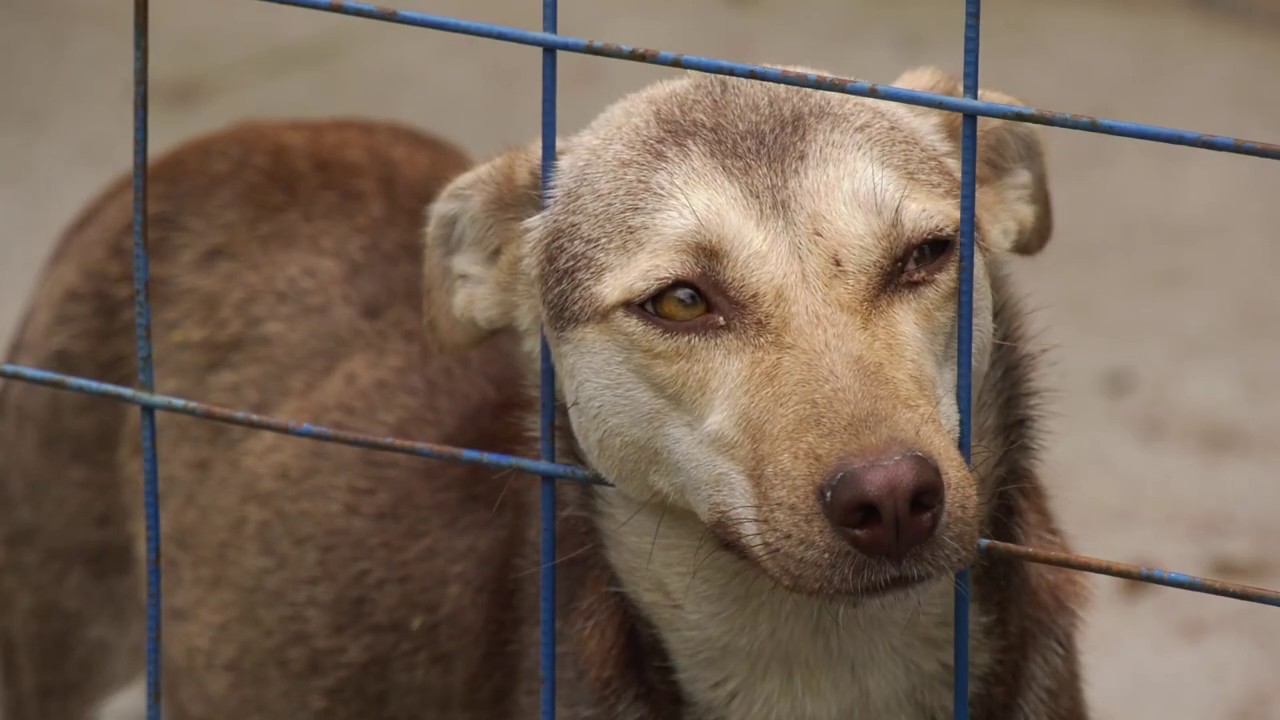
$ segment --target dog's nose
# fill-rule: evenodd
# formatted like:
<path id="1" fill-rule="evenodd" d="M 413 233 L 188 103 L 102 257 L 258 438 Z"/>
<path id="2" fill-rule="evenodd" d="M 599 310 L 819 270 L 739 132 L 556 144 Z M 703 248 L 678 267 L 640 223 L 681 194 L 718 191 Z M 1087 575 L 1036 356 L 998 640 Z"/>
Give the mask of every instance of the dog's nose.
<path id="1" fill-rule="evenodd" d="M 945 491 L 940 471 L 935 463 L 921 452 L 908 450 L 883 454 L 876 457 L 845 460 L 838 464 L 828 477 L 821 494 L 824 513 L 828 520 L 856 549 L 869 556 L 899 559 L 931 537 L 936 529 L 944 507 Z"/>

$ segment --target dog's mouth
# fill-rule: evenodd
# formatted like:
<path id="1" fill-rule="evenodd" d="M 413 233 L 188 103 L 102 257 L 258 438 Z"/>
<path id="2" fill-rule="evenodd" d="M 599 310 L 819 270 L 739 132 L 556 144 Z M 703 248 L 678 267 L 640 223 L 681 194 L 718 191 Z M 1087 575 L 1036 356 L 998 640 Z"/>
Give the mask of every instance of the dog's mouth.
<path id="1" fill-rule="evenodd" d="M 910 595 L 920 588 L 933 585 L 951 573 L 942 569 L 926 571 L 915 568 L 902 568 L 891 572 L 871 572 L 866 570 L 856 573 L 831 573 L 828 578 L 811 576 L 807 573 L 787 573 L 786 580 L 779 583 L 790 591 L 839 603 L 858 604 L 865 601 L 888 600 Z M 762 571 L 774 578 L 779 579 L 777 572 L 758 564 Z"/>
<path id="2" fill-rule="evenodd" d="M 741 542 L 723 532 L 713 532 L 720 545 L 727 551 L 753 566 L 783 589 L 797 594 L 843 602 L 850 602 L 895 597 L 953 575 L 965 566 L 970 559 L 957 557 L 925 557 L 909 558 L 902 562 L 872 561 L 843 553 L 832 553 L 839 558 L 822 564 L 812 560 L 789 557 L 790 553 L 780 547 L 756 545 L 749 549 Z"/>
<path id="3" fill-rule="evenodd" d="M 929 584 L 949 573 L 944 572 L 914 572 L 898 573 L 863 584 L 857 592 L 857 596 L 863 598 L 875 598 L 895 595 L 922 585 Z"/>

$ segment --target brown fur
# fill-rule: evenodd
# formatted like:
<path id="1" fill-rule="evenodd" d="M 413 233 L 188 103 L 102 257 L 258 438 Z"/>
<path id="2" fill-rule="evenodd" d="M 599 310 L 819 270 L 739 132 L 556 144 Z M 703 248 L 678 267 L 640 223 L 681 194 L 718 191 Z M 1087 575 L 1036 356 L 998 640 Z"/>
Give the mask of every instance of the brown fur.
<path id="1" fill-rule="evenodd" d="M 782 216 L 808 208 L 779 170 L 802 171 L 850 99 L 827 96 L 793 107 L 779 88 L 745 91 L 740 81 L 701 79 L 702 104 L 657 95 L 639 102 L 650 111 L 624 131 L 610 170 L 589 149 L 607 143 L 615 117 L 566 142 L 556 213 L 538 219 L 536 148 L 519 150 L 471 171 L 460 151 L 409 130 L 368 122 L 247 124 L 185 145 L 153 164 L 150 202 L 156 374 L 162 392 L 347 428 L 533 456 L 530 351 L 542 320 L 555 332 L 557 360 L 598 348 L 613 304 L 610 261 L 629 253 L 619 242 L 644 229 L 655 176 L 713 160 L 741 179 L 747 201 Z M 170 718 L 500 718 L 533 716 L 537 694 L 537 481 L 519 474 L 357 450 L 165 415 L 158 429 L 164 524 L 166 704 Z M 7 720 L 78 720 L 141 672 L 142 569 L 136 408 L 7 381 L 0 394 L 0 648 Z M 901 363 L 909 343 L 881 330 L 882 354 L 830 369 L 871 373 L 884 382 L 876 417 L 847 415 L 824 399 L 850 386 L 838 374 L 810 378 L 802 365 L 773 360 L 748 373 L 758 417 L 742 419 L 741 442 L 778 482 L 761 486 L 779 542 L 830 543 L 808 516 L 809 482 L 843 446 L 834 437 L 796 431 L 833 421 L 866 448 L 886 435 L 885 421 L 945 459 L 958 518 L 972 516 L 970 535 L 1063 549 L 1036 473 L 1033 365 L 1001 270 L 993 260 L 983 275 L 992 292 L 992 342 L 976 404 L 976 482 L 958 465 L 945 430 L 914 389 L 929 374 Z M 560 485 L 561 718 L 715 718 L 692 697 L 642 591 L 620 576 L 619 535 L 604 506 L 631 497 L 645 514 L 662 507 L 656 526 L 707 523 L 717 561 L 750 572 L 758 562 L 772 580 L 803 596 L 856 592 L 803 566 L 756 558 L 729 515 L 702 516 L 681 487 L 640 488 L 623 477 L 618 490 Z M 1065 571 L 981 559 L 976 572 L 974 718 L 1086 719 L 1073 635 L 1082 589 Z M 130 191 L 118 182 L 71 226 L 51 263 L 9 357 L 14 362 L 130 385 L 133 371 L 128 243 Z M 1048 199 L 1038 147 L 1019 126 L 984 127 L 983 253 L 1036 252 L 1048 238 Z M 859 115 L 857 131 L 880 149 L 890 175 L 906 173 L 912 198 L 936 192 L 939 208 L 955 197 L 953 133 L 918 110 L 919 136 L 903 135 L 886 115 Z M 761 343 L 793 338 L 798 358 L 838 343 L 770 311 L 768 278 L 735 273 L 734 247 L 706 256 L 712 273 L 740 282 Z M 620 448 L 610 460 L 562 403 L 560 458 L 596 466 L 628 462 Z M 664 392 L 695 404 L 713 379 L 686 364 L 687 374 L 654 380 Z M 1000 186 L 1031 152 L 1031 212 L 1021 210 L 1021 189 Z M 724 125 L 726 103 L 761 121 L 758 138 Z M 953 322 L 944 292 L 919 312 L 928 327 Z M 826 420 L 760 389 L 779 382 Z M 781 445 L 773 427 L 785 420 L 802 448 Z M 871 307 L 860 284 L 847 300 L 852 313 Z M 685 363 L 651 348 L 635 362 Z M 425 256 L 420 242 L 424 209 L 439 197 L 429 219 Z M 815 214 L 819 237 L 842 231 Z M 835 268 L 867 262 L 855 247 Z M 938 553 L 920 571 L 961 559 Z M 777 155 L 735 165 L 760 147 Z M 545 240 L 526 250 L 527 231 Z"/>

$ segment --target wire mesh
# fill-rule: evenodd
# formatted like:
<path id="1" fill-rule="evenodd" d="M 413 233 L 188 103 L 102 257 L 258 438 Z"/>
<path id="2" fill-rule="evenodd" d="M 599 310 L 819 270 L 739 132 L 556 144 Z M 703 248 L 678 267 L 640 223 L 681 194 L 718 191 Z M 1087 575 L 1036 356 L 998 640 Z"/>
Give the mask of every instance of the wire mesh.
<path id="1" fill-rule="evenodd" d="M 158 460 L 156 454 L 156 411 L 171 412 L 316 440 L 448 461 L 475 463 L 524 471 L 541 477 L 540 669 L 542 678 L 541 717 L 552 720 L 556 712 L 556 482 L 564 480 L 606 485 L 608 481 L 587 469 L 555 463 L 555 372 L 545 336 L 542 341 L 540 386 L 541 458 L 536 460 L 422 442 L 364 434 L 226 408 L 156 393 L 151 341 L 147 210 L 148 64 L 148 0 L 134 0 L 133 239 L 137 388 L 130 388 L 13 364 L 0 365 L 0 377 L 119 400 L 140 407 L 143 457 L 142 487 L 146 526 L 147 598 L 146 684 L 148 720 L 159 720 L 161 707 L 161 560 Z M 526 45 L 542 48 L 542 200 L 548 203 L 554 178 L 556 127 L 556 52 L 566 51 L 866 97 L 962 113 L 961 238 L 961 280 L 958 298 L 957 399 L 961 416 L 960 450 L 970 463 L 974 228 L 978 117 L 989 117 L 1270 159 L 1280 159 L 1280 145 L 1190 131 L 981 101 L 978 97 L 981 0 L 965 0 L 963 97 L 954 97 L 865 82 L 558 35 L 557 0 L 543 0 L 542 32 L 355 3 L 326 0 L 263 0 L 277 4 L 314 9 Z M 1280 607 L 1280 592 L 1168 571 L 1019 546 L 985 539 L 979 541 L 980 552 Z M 957 575 L 955 597 L 954 718 L 968 719 L 970 574 L 967 568 Z"/>

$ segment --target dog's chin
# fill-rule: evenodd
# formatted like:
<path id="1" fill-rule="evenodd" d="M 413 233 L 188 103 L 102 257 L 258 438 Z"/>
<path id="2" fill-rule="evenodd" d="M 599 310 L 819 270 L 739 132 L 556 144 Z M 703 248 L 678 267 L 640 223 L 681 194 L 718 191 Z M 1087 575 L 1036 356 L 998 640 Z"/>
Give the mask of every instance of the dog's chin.
<path id="1" fill-rule="evenodd" d="M 971 558 L 932 556 L 926 554 L 900 562 L 872 561 L 859 557 L 844 557 L 834 562 L 821 564 L 781 558 L 786 552 L 761 553 L 761 558 L 744 558 L 781 588 L 792 593 L 837 603 L 858 604 L 874 601 L 893 602 L 900 599 L 907 599 L 944 581 L 950 583 L 953 575 L 970 563 Z"/>

